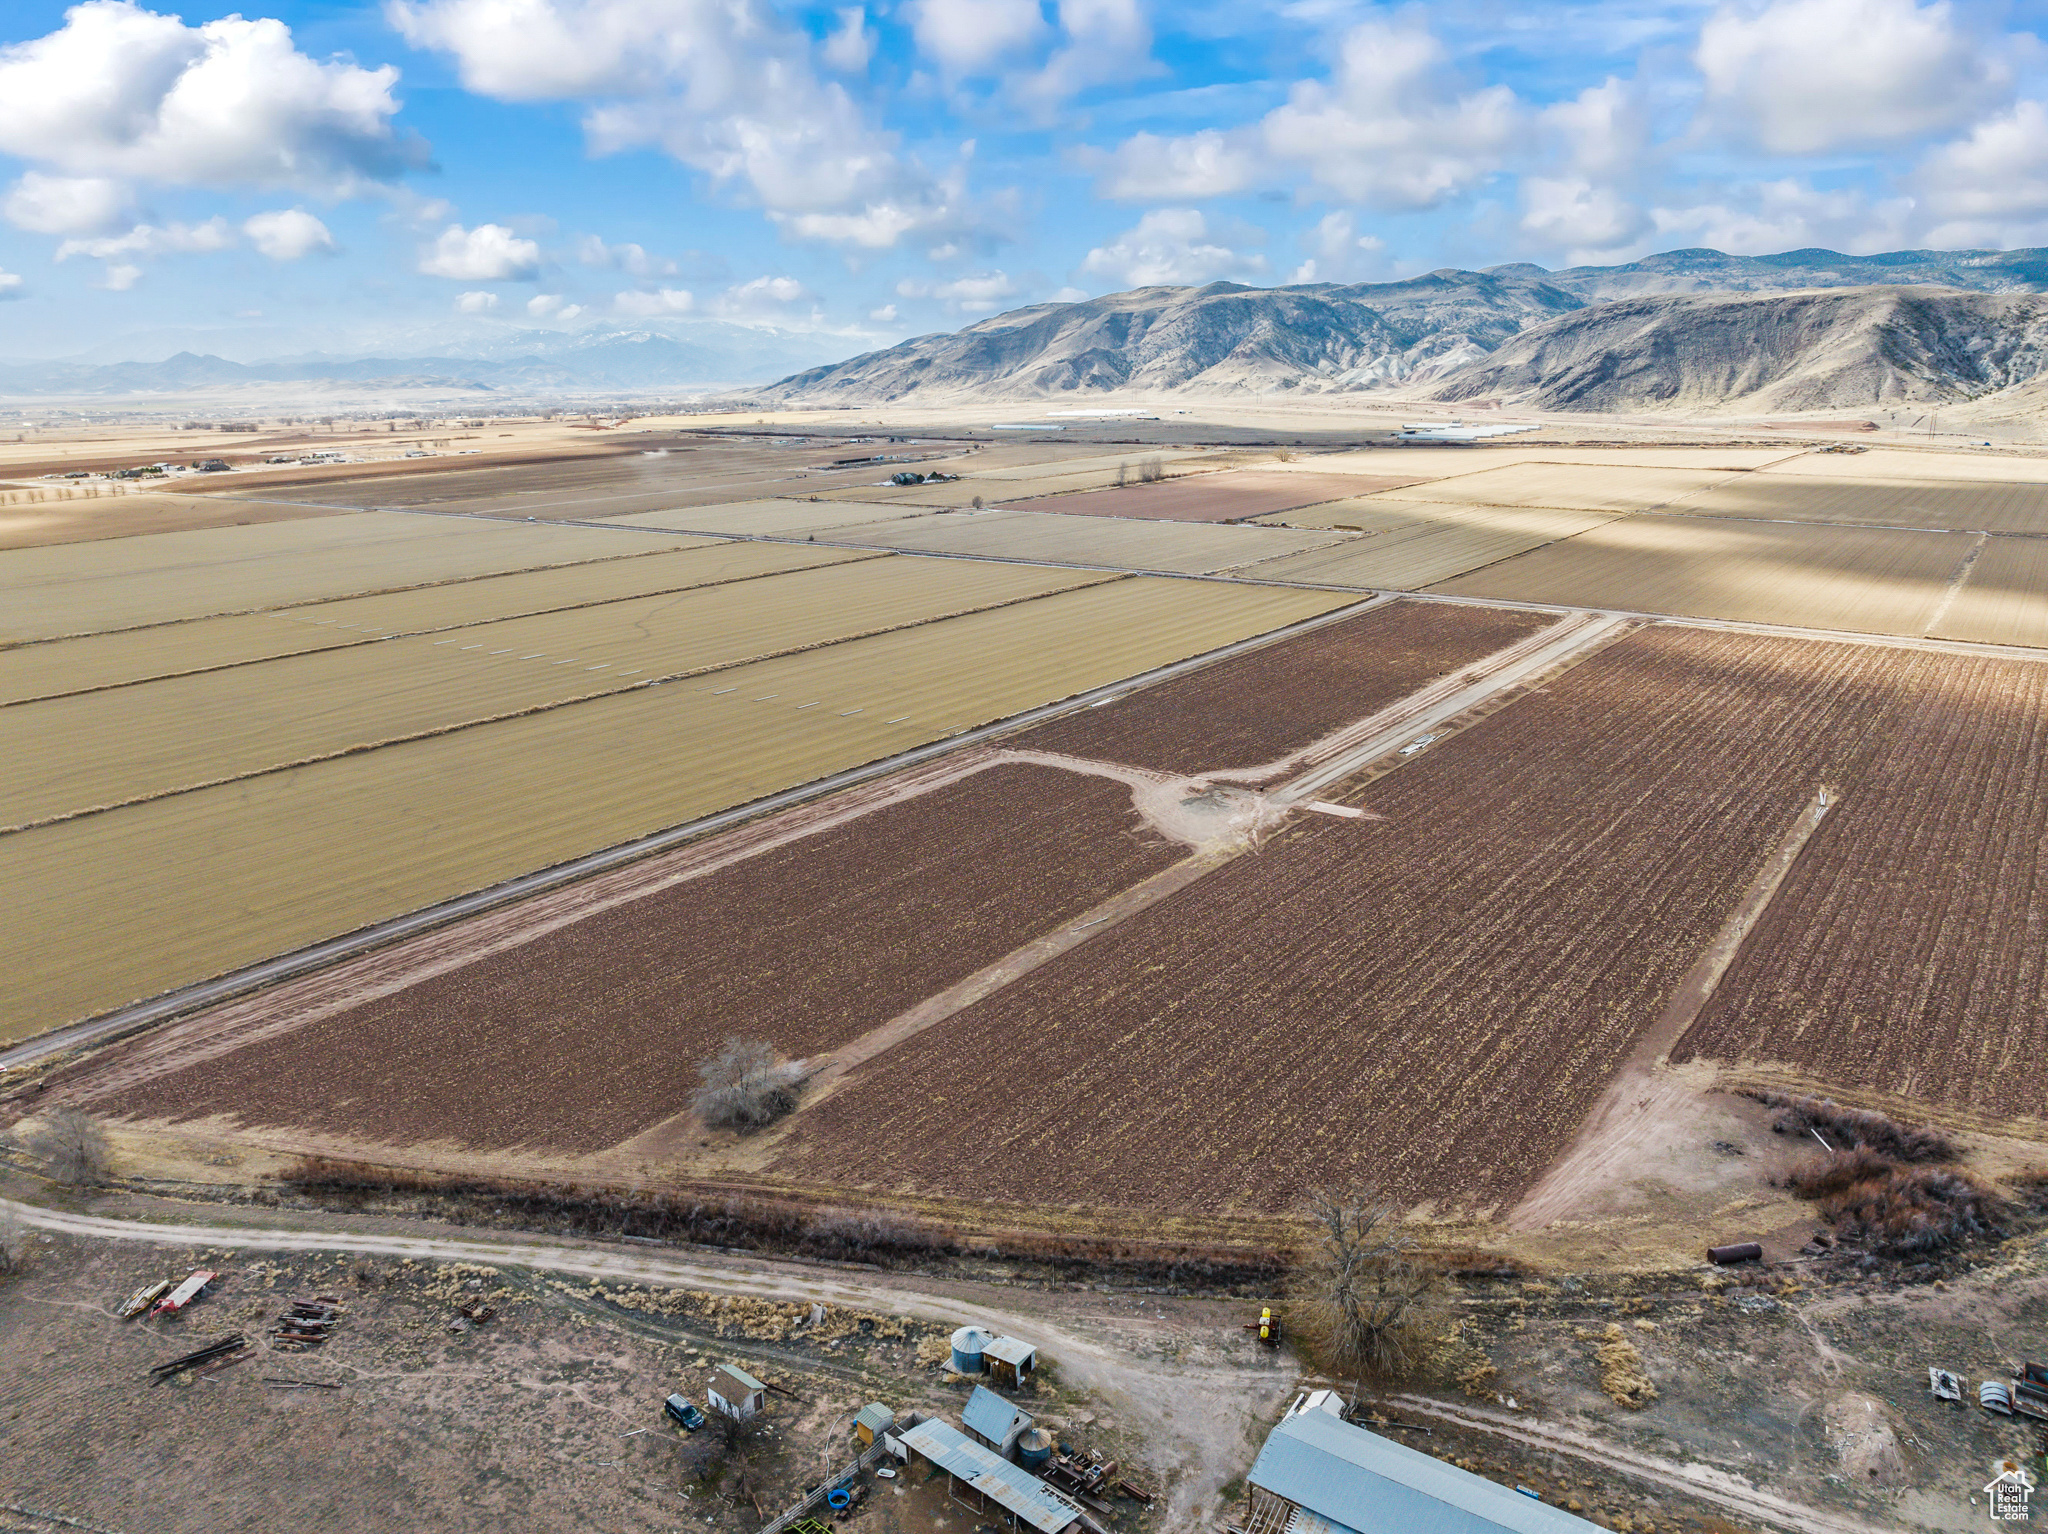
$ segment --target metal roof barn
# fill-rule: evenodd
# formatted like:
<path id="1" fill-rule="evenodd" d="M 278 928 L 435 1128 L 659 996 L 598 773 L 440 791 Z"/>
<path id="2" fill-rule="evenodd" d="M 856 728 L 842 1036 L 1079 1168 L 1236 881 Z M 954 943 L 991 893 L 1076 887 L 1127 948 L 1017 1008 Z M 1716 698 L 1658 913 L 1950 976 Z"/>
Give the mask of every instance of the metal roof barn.
<path id="1" fill-rule="evenodd" d="M 983 1386 L 976 1386 L 963 1411 L 962 1421 L 968 1431 L 1007 1457 L 1016 1438 L 1033 1425 L 1034 1418 L 1011 1402 Z"/>
<path id="2" fill-rule="evenodd" d="M 1598 1526 L 1576 1516 L 1343 1421 L 1328 1405 L 1300 1405 L 1272 1431 L 1246 1479 L 1254 1489 L 1293 1505 L 1339 1532 L 1399 1529 L 1407 1534 L 1586 1534 Z"/>
<path id="3" fill-rule="evenodd" d="M 936 1465 L 1002 1507 L 1018 1522 L 1046 1534 L 1060 1534 L 1085 1522 L 1082 1511 L 1028 1472 L 1006 1461 L 944 1422 L 934 1419 L 919 1423 L 900 1437 L 906 1448 Z"/>

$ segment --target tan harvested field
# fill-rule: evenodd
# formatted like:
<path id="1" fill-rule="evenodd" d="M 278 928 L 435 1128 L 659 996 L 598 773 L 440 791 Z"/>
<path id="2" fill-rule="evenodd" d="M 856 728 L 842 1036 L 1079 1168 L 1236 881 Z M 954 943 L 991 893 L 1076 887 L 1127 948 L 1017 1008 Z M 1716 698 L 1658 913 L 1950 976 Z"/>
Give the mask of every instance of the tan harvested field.
<path id="1" fill-rule="evenodd" d="M 1899 447 L 1877 447 L 1855 454 L 1807 453 L 1772 465 L 1772 472 L 1835 478 L 1891 478 L 1942 481 L 2048 483 L 2048 453 L 2021 454 L 2005 451 L 1975 453 Z"/>
<path id="2" fill-rule="evenodd" d="M 1628 467 L 1546 463 L 1528 463 L 1436 480 L 1407 489 L 1384 491 L 1375 499 L 1634 513 L 1660 506 L 1734 477 L 1729 471 L 1632 466 Z"/>
<path id="3" fill-rule="evenodd" d="M 1343 543 L 1266 560 L 1240 571 L 1251 576 L 1381 589 L 1416 590 L 1610 523 L 1613 517 L 1596 513 L 1411 503 L 1418 518 L 1390 530 L 1354 537 Z"/>
<path id="4" fill-rule="evenodd" d="M 1145 446 L 1133 446 L 1111 450 L 1092 449 L 1081 454 L 1036 460 L 1021 456 L 999 460 L 982 453 L 969 460 L 971 477 L 1009 482 L 1028 483 L 1094 473 L 1113 474 L 1127 468 L 1134 476 L 1142 462 L 1157 460 L 1168 475 L 1203 471 L 1212 460 L 1220 464 L 1236 461 L 1235 457 L 1200 448 L 1161 448 Z"/>
<path id="5" fill-rule="evenodd" d="M 1656 627 L 1621 641 L 1352 796 L 1384 819 L 1342 822 L 1308 815 L 1257 852 L 1233 860 L 852 1072 L 795 1119 L 767 1173 L 791 1181 L 1034 1207 L 1124 1207 L 1164 1214 L 1282 1211 L 1312 1188 L 1366 1183 L 1441 1212 L 1508 1208 L 1564 1147 L 1827 776 L 1854 767 L 1873 703 L 1890 697 L 1895 656 L 1885 649 Z"/>
<path id="6" fill-rule="evenodd" d="M 1422 509 L 1413 503 L 1351 497 L 1266 515 L 1256 519 L 1258 525 L 1359 532 L 1382 532 L 1414 526 Z M 1475 508 L 1460 507 L 1459 512 L 1469 515 Z M 1489 513 L 1499 508 L 1478 508 Z"/>
<path id="7" fill-rule="evenodd" d="M 690 683 L 644 688 L 0 837 L 0 884 L 37 893 L 0 932 L 0 1030 L 15 1039 L 463 892 L 658 830 L 1319 613 L 1351 599 L 1299 590 L 1136 579 L 1115 581 L 1008 608 L 749 665 Z"/>
<path id="8" fill-rule="evenodd" d="M 1879 524 L 1929 529 L 1983 531 L 2048 535 L 2048 483 L 2023 484 L 1992 481 L 1820 480 L 1810 475 L 1781 475 L 1765 472 L 1746 475 L 1677 501 L 1666 509 L 1675 514 L 1856 524 Z"/>
<path id="9" fill-rule="evenodd" d="M 1245 526 L 1213 526 L 1057 515 L 1024 511 L 995 511 L 915 518 L 838 530 L 834 541 L 880 547 L 1182 573 L 1212 572 L 1338 541 L 1339 534 Z"/>
<path id="10" fill-rule="evenodd" d="M 553 565 L 567 565 L 690 546 L 703 541 L 681 535 L 621 530 L 592 530 L 381 513 L 155 535 L 0 553 L 0 643 L 100 632 L 433 584 Z"/>
<path id="11" fill-rule="evenodd" d="M 168 1121 L 220 1118 L 396 1145 L 434 1139 L 485 1152 L 524 1146 L 577 1154 L 607 1149 L 686 1113 L 698 1063 L 732 1036 L 771 1038 L 794 1058 L 840 1047 L 1178 859 L 1184 851 L 1140 825 L 1123 784 L 1031 766 L 1004 765 L 622 904 L 407 987 L 224 1052 L 208 1048 L 187 1066 L 153 1034 L 140 1051 L 118 1049 L 88 1069 L 88 1081 L 115 1071 L 129 1084 L 94 1101 L 100 1111 Z"/>
<path id="12" fill-rule="evenodd" d="M 1448 594 L 1910 636 L 1924 634 L 1974 539 L 1965 534 L 1756 523 L 1661 516 L 1626 518 L 1432 587 Z"/>
<path id="13" fill-rule="evenodd" d="M 901 487 L 884 482 L 823 491 L 819 499 L 910 507 L 967 507 L 977 498 L 990 505 L 1003 505 L 1078 491 L 1101 490 L 1115 485 L 1119 470 L 1113 467 L 1028 477 L 966 476 L 954 481 Z M 806 493 L 802 486 L 792 488 L 792 493 Z"/>
<path id="14" fill-rule="evenodd" d="M 1406 480 L 1366 481 L 1347 475 L 1287 474 L 1261 470 L 1229 470 L 1149 484 L 1061 495 L 1055 509 L 1062 515 L 1086 515 L 1208 523 L 1247 519 L 1323 501 L 1331 501 L 1396 487 Z"/>
<path id="15" fill-rule="evenodd" d="M 40 489 L 0 493 L 0 550 L 122 538 L 136 535 L 292 520 L 343 514 L 336 509 L 259 500 L 229 499 L 205 495 L 133 493 L 72 494 Z"/>
<path id="16" fill-rule="evenodd" d="M 1987 538 L 1960 591 L 1929 632 L 1937 637 L 1989 644 L 2018 645 L 2048 649 L 2048 539 L 1995 537 Z"/>
<path id="17" fill-rule="evenodd" d="M 634 527 L 762 537 L 783 537 L 895 519 L 904 514 L 898 507 L 838 499 L 811 500 L 790 498 L 749 500 L 703 507 L 683 507 L 602 517 L 604 524 Z"/>
<path id="18" fill-rule="evenodd" d="M 676 550 L 463 581 L 370 597 L 343 598 L 307 607 L 195 620 L 151 628 L 18 645 L 0 652 L 0 703 L 12 703 L 326 649 L 542 612 L 613 602 L 657 593 L 757 579 L 774 573 L 888 556 L 861 551 L 750 543 L 702 543 Z"/>
<path id="19" fill-rule="evenodd" d="M 1519 445 L 1514 437 L 1465 445 L 1401 445 L 1302 455 L 1286 466 L 1290 471 L 1432 478 L 1470 475 L 1496 468 L 1528 464 L 1569 464 L 1628 469 L 1676 469 L 1738 471 L 1785 463 L 1810 454 L 1804 447 L 1715 447 L 1693 448 L 1620 447 L 1575 448 L 1555 445 Z M 1822 461 L 1838 464 L 1856 461 L 1830 457 Z"/>
<path id="20" fill-rule="evenodd" d="M 1674 1058 L 1714 1060 L 1743 1075 L 1876 1096 L 1890 1108 L 1904 1099 L 1910 1116 L 1951 1109 L 2033 1138 L 2048 1137 L 2040 1069 L 2048 1044 L 2048 752 L 2048 663 L 1906 652 L 1885 667 L 1885 689 L 1864 712 L 1865 761 L 1839 785 L 1842 791 Z"/>
<path id="21" fill-rule="evenodd" d="M 458 629 L 441 637 L 408 636 L 0 709 L 0 829 L 17 827 L 596 696 L 1073 589 L 1114 575 L 885 556 L 766 579 L 631 599 Z"/>

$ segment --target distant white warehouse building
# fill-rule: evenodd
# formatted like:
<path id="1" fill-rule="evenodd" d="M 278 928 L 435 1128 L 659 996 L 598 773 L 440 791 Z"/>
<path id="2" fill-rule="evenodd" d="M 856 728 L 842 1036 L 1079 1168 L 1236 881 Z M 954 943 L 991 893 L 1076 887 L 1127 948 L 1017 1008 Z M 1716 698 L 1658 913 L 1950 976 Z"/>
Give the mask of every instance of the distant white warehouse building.
<path id="1" fill-rule="evenodd" d="M 1336 1393 L 1318 1390 L 1302 1398 L 1271 1434 L 1248 1475 L 1251 1507 L 1246 1534 L 1590 1534 L 1595 1524 L 1344 1421 Z"/>

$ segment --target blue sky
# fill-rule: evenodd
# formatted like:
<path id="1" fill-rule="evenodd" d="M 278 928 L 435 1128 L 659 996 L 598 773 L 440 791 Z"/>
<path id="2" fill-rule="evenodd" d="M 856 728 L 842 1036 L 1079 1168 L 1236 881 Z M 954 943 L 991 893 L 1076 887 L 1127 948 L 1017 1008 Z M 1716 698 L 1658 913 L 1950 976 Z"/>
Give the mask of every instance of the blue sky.
<path id="1" fill-rule="evenodd" d="M 474 348 L 525 329 L 718 322 L 816 332 L 844 353 L 1031 302 L 1165 282 L 1380 281 L 1445 265 L 1608 262 L 1693 244 L 1752 254 L 1818 244 L 1851 251 L 2048 244 L 2048 65 L 2041 5 L 1825 0 L 1542 6 L 1475 0 L 1420 6 L 1313 0 L 1261 5 L 1225 0 L 929 0 L 803 5 L 757 0 L 256 0 L 245 6 L 13 0 L 0 10 L 0 357 L 157 355 L 181 345 L 233 355 Z"/>

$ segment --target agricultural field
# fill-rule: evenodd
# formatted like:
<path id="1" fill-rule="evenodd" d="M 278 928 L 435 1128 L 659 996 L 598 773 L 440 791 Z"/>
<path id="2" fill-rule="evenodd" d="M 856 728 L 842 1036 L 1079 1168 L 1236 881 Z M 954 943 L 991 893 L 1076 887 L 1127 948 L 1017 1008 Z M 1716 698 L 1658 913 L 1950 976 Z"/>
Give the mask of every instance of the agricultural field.
<path id="1" fill-rule="evenodd" d="M 1384 819 L 1337 822 L 1314 816 L 852 1073 L 795 1119 L 768 1171 L 775 1178 L 1044 1208 L 1121 1206 L 1184 1214 L 1281 1211 L 1314 1186 L 1368 1180 L 1402 1201 L 1477 1211 L 1509 1205 L 1552 1161 L 1822 782 L 1857 781 L 1873 704 L 1889 696 L 1889 650 L 1657 627 L 1613 646 L 1372 784 L 1359 801 Z"/>
<path id="2" fill-rule="evenodd" d="M 1957 1112 L 1979 1120 L 2024 1122 L 2038 1139 L 2048 1131 L 2039 1067 L 2048 1049 L 2048 953 L 2041 928 L 2048 915 L 2048 664 L 1947 654 L 1905 653 L 1892 658 L 1885 693 L 1868 714 L 1869 757 L 1815 833 L 1706 1009 L 1673 1057 L 1723 1063 L 1738 1077 L 1824 1083 L 1827 1090 L 1874 1094 L 1915 1114 Z"/>
<path id="3" fill-rule="evenodd" d="M 1626 518 L 1433 586 L 1446 594 L 1897 635 L 1921 635 L 1935 615 L 1973 541 L 1967 534 L 1757 523 L 1673 516 Z"/>
<path id="4" fill-rule="evenodd" d="M 1213 572 L 1339 541 L 1341 534 L 1247 526 L 1216 526 L 1061 515 L 1026 511 L 992 511 L 937 517 L 915 517 L 837 531 L 835 541 L 846 544 L 1148 571 L 1191 573 Z"/>
<path id="5" fill-rule="evenodd" d="M 1190 775 L 1269 763 L 1551 625 L 1554 615 L 1437 603 L 1393 602 L 1132 693 L 1116 702 L 1041 725 L 1011 738 L 1009 745 Z"/>
<path id="6" fill-rule="evenodd" d="M 1989 644 L 2048 648 L 2048 538 L 1993 537 L 1986 539 L 1960 590 L 1929 631 L 1939 637 Z"/>
<path id="7" fill-rule="evenodd" d="M 240 500 L 170 493 L 103 492 L 96 486 L 89 491 L 48 488 L 0 491 L 0 550 L 75 543 L 231 525 L 244 525 L 345 514 L 341 510 L 261 500 Z"/>
<path id="8" fill-rule="evenodd" d="M 36 896 L 0 934 L 0 1029 L 12 1039 L 801 784 L 1319 614 L 1353 600 L 1339 593 L 1123 578 L 988 611 L 747 664 L 687 682 L 641 688 L 217 785 L 0 837 L 0 880 Z"/>
<path id="9" fill-rule="evenodd" d="M 1535 462 L 1502 467 L 1432 481 L 1414 488 L 1381 492 L 1376 499 L 1623 513 L 1650 510 L 1734 478 L 1730 471 L 1647 466 L 1596 466 Z"/>
<path id="10" fill-rule="evenodd" d="M 151 1038 L 157 1073 L 94 1102 L 102 1111 L 170 1122 L 215 1117 L 393 1145 L 449 1140 L 481 1153 L 526 1146 L 575 1155 L 614 1146 L 687 1111 L 698 1063 L 730 1037 L 766 1038 L 797 1059 L 842 1046 L 1173 861 L 1181 850 L 1140 826 L 1123 784 L 1036 767 L 1004 764 L 608 909 L 462 967 L 281 1033 L 262 1029 L 256 1042 L 183 1068 Z M 91 1067 L 133 1080 L 119 1048 Z"/>
<path id="11" fill-rule="evenodd" d="M 1062 495 L 1056 508 L 1062 515 L 1084 515 L 1207 523 L 1242 520 L 1322 502 L 1340 500 L 1411 482 L 1403 480 L 1371 481 L 1348 475 L 1322 475 L 1253 470 L 1232 470 L 1153 483 Z"/>
<path id="12" fill-rule="evenodd" d="M 668 684 L 779 654 L 791 654 L 1075 589 L 1114 576 L 989 564 L 878 558 L 783 574 L 768 582 L 738 582 L 460 628 L 440 637 L 406 636 L 0 709 L 0 827 L 8 830 L 497 719 L 509 718 L 654 683 Z"/>
<path id="13" fill-rule="evenodd" d="M 1395 527 L 1339 543 L 1265 560 L 1240 571 L 1259 578 L 1375 589 L 1416 590 L 1608 524 L 1613 517 L 1599 513 L 1417 503 L 1404 503 L 1402 510 L 1414 514 Z"/>
<path id="14" fill-rule="evenodd" d="M 713 535 L 729 534 L 756 537 L 786 537 L 892 520 L 904 514 L 898 507 L 839 499 L 754 499 L 701 507 L 677 507 L 659 511 L 605 515 L 604 525 L 685 531 Z"/>
<path id="15" fill-rule="evenodd" d="M 0 644 L 108 631 L 467 579 L 546 566 L 567 565 L 690 546 L 704 541 L 676 534 L 606 529 L 599 530 L 367 512 L 354 515 L 160 534 L 7 552 L 0 562 Z"/>
<path id="16" fill-rule="evenodd" d="M 2048 534 L 2048 483 L 1950 482 L 1872 479 L 1817 480 L 1809 475 L 1784 475 L 1767 472 L 1746 475 L 1678 500 L 1669 510 L 1682 515 L 1857 524 L 1877 524 L 1926 529 Z"/>
<path id="17" fill-rule="evenodd" d="M 226 616 L 16 646 L 0 654 L 0 703 L 18 702 L 239 665 L 316 650 L 374 643 L 400 635 L 421 634 L 540 612 L 554 612 L 664 593 L 755 580 L 777 573 L 889 556 L 872 552 L 761 544 L 702 543 L 675 550 L 474 579 L 373 596 L 338 598 L 312 606 Z"/>

